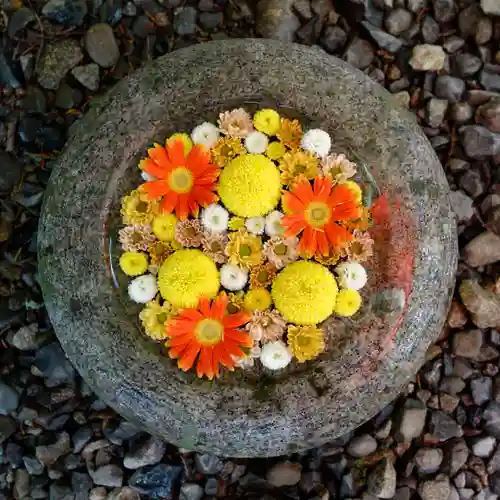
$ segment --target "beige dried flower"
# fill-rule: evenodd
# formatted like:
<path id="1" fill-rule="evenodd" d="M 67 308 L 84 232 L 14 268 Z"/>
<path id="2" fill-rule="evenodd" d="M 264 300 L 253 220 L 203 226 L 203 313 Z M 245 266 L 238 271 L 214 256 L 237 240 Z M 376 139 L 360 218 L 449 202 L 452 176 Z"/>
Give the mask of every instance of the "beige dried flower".
<path id="1" fill-rule="evenodd" d="M 284 333 L 286 325 L 286 322 L 277 310 L 257 310 L 252 313 L 250 321 L 246 325 L 247 330 L 255 341 L 259 341 L 265 343 L 281 339 Z"/>
<path id="2" fill-rule="evenodd" d="M 146 251 L 150 245 L 156 241 L 156 238 L 153 233 L 150 226 L 144 226 L 135 225 L 131 226 L 126 226 L 120 230 L 118 238 L 125 252 L 131 252 Z"/>
<path id="3" fill-rule="evenodd" d="M 264 255 L 272 265 L 278 269 L 282 268 L 298 259 L 299 256 L 297 251 L 297 247 L 299 242 L 296 237 L 283 238 L 280 236 L 270 238 L 264 245 L 263 250 Z"/>
<path id="4" fill-rule="evenodd" d="M 254 129 L 251 116 L 242 108 L 238 108 L 231 111 L 220 113 L 219 118 L 219 128 L 222 133 L 230 137 L 239 138 L 243 138 L 253 131 Z"/>
<path id="5" fill-rule="evenodd" d="M 226 235 L 221 233 L 212 233 L 204 232 L 202 240 L 202 248 L 205 254 L 212 258 L 216 263 L 223 264 L 227 262 L 228 258 L 225 253 L 225 249 L 228 242 L 228 239 Z"/>
<path id="6" fill-rule="evenodd" d="M 325 157 L 322 161 L 321 165 L 323 174 L 330 177 L 336 183 L 341 183 L 346 181 L 356 174 L 356 164 L 349 161 L 344 154 L 337 155 L 333 154 Z"/>
<path id="7" fill-rule="evenodd" d="M 184 247 L 198 247 L 201 245 L 203 237 L 203 231 L 202 226 L 199 220 L 195 219 L 186 219 L 177 223 L 175 229 L 175 237 L 176 241 Z"/>
<path id="8" fill-rule="evenodd" d="M 349 259 L 359 262 L 363 262 L 368 260 L 373 254 L 373 250 L 374 240 L 370 236 L 368 232 L 355 231 L 353 235 L 354 239 L 349 245 L 346 249 L 347 255 Z"/>

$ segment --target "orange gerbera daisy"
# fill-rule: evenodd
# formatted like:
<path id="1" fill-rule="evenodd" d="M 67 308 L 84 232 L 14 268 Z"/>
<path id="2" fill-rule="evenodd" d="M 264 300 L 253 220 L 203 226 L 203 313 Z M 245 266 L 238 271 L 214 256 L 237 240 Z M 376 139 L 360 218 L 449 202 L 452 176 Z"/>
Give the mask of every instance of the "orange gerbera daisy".
<path id="1" fill-rule="evenodd" d="M 353 235 L 347 230 L 335 222 L 342 221 L 359 218 L 360 208 L 356 200 L 355 193 L 345 185 L 339 185 L 333 186 L 331 179 L 327 177 L 317 176 L 314 180 L 314 189 L 306 178 L 302 177 L 295 183 L 290 192 L 284 192 L 285 203 L 291 214 L 284 216 L 279 223 L 285 228 L 285 236 L 291 237 L 303 232 L 297 250 L 301 253 L 311 256 L 317 254 L 325 256 L 329 254 L 330 246 L 337 249 L 353 239 Z"/>
<path id="2" fill-rule="evenodd" d="M 253 346 L 253 341 L 247 333 L 236 328 L 250 321 L 250 315 L 246 313 L 227 314 L 228 296 L 222 293 L 210 303 L 208 298 L 200 298 L 198 308 L 181 309 L 177 316 L 169 320 L 166 324 L 166 333 L 169 338 L 166 343 L 171 358 L 178 359 L 178 367 L 185 371 L 191 369 L 197 357 L 196 368 L 198 377 L 205 376 L 210 379 L 219 374 L 219 363 L 232 371 L 234 369 L 235 363 L 232 357 L 240 358 L 246 355 L 240 348 Z"/>
<path id="3" fill-rule="evenodd" d="M 186 219 L 191 213 L 194 217 L 198 216 L 199 205 L 204 207 L 216 202 L 218 198 L 214 192 L 216 182 L 220 172 L 219 168 L 210 163 L 210 152 L 201 145 L 194 145 L 186 158 L 183 141 L 179 139 L 167 142 L 166 147 L 156 144 L 148 150 L 149 158 L 141 161 L 141 168 L 157 179 L 146 183 L 142 187 L 147 193 L 150 199 L 155 199 L 163 197 L 160 207 L 165 214 L 175 211 L 178 218 Z"/>

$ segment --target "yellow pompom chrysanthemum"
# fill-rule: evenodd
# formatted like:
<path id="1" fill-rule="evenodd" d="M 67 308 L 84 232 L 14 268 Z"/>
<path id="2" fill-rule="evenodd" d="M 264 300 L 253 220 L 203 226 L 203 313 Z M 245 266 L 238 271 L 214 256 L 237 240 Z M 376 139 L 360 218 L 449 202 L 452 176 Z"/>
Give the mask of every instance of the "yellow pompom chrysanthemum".
<path id="1" fill-rule="evenodd" d="M 170 304 L 166 300 L 161 306 L 157 300 L 153 300 L 146 304 L 146 305 L 142 310 L 139 315 L 142 324 L 147 335 L 151 338 L 158 341 L 162 340 L 166 338 L 165 327 L 165 322 L 169 319 L 172 314 L 172 309 Z"/>
<path id="2" fill-rule="evenodd" d="M 222 171 L 219 181 L 219 194 L 223 203 L 230 212 L 242 217 L 252 217 L 265 215 L 275 208 L 279 201 L 281 188 L 280 172 L 273 162 L 263 155 L 251 154 L 246 154 L 232 160 Z"/>
<path id="3" fill-rule="evenodd" d="M 334 310 L 334 312 L 340 316 L 348 317 L 354 315 L 358 311 L 361 306 L 362 300 L 361 296 L 357 290 L 351 289 L 343 289 L 338 293 Z"/>
<path id="4" fill-rule="evenodd" d="M 129 276 L 138 276 L 145 273 L 148 268 L 148 259 L 145 253 L 139 252 L 124 252 L 120 258 L 120 266 L 123 272 Z"/>
<path id="5" fill-rule="evenodd" d="M 161 296 L 176 308 L 189 308 L 197 306 L 199 298 L 203 296 L 210 298 L 214 298 L 217 294 L 220 286 L 219 274 L 215 262 L 199 250 L 189 249 L 184 249 L 176 252 L 167 258 L 160 268 L 158 275 L 158 285 Z"/>
<path id="6" fill-rule="evenodd" d="M 272 302 L 271 294 L 264 288 L 256 288 L 248 291 L 244 298 L 244 305 L 245 309 L 249 311 L 262 310 L 266 310 L 271 306 Z"/>
<path id="7" fill-rule="evenodd" d="M 274 136 L 280 130 L 281 126 L 281 119 L 279 115 L 275 110 L 271 109 L 264 109 L 255 113 L 253 121 L 254 126 L 257 130 L 270 136 Z"/>
<path id="8" fill-rule="evenodd" d="M 193 146 L 193 143 L 190 136 L 186 133 L 176 133 L 172 135 L 166 140 L 166 145 L 180 138 L 183 143 L 184 147 L 184 152 L 185 156 L 187 156 L 191 150 Z"/>
<path id="9" fill-rule="evenodd" d="M 300 363 L 316 358 L 325 349 L 324 335 L 323 330 L 313 325 L 308 325 L 306 326 L 289 326 L 287 333 L 287 343 L 293 354 Z"/>
<path id="10" fill-rule="evenodd" d="M 177 222 L 177 217 L 173 214 L 163 214 L 155 217 L 152 224 L 152 230 L 155 236 L 161 241 L 165 241 L 169 242 L 174 240 L 175 234 L 175 229 Z"/>
<path id="11" fill-rule="evenodd" d="M 316 324 L 326 319 L 333 312 L 338 291 L 337 283 L 332 273 L 325 267 L 316 263 L 304 261 L 299 261 L 288 265 L 275 279 L 272 288 L 272 298 L 277 309 L 288 322 L 301 325 Z"/>

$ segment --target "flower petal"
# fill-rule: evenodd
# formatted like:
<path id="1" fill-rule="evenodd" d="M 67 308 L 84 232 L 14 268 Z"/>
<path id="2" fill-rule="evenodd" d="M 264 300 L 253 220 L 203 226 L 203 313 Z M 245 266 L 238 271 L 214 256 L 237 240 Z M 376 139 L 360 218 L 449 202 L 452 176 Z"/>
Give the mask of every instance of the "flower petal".
<path id="1" fill-rule="evenodd" d="M 351 241 L 353 238 L 352 234 L 344 228 L 332 222 L 325 226 L 325 230 L 327 234 L 329 240 L 331 244 L 334 248 L 342 246 L 349 241 Z"/>
<path id="2" fill-rule="evenodd" d="M 300 253 L 304 253 L 310 256 L 316 254 L 317 244 L 317 231 L 309 226 L 305 228 L 305 229 L 301 237 L 300 242 L 297 249 Z"/>
<path id="3" fill-rule="evenodd" d="M 213 300 L 211 308 L 211 312 L 210 316 L 215 319 L 222 321 L 228 302 L 228 296 L 224 293 L 222 293 Z"/>
<path id="4" fill-rule="evenodd" d="M 317 246 L 318 250 L 321 255 L 326 256 L 329 254 L 329 244 L 327 236 L 325 232 L 321 231 L 316 231 L 317 235 Z"/>
<path id="5" fill-rule="evenodd" d="M 305 206 L 303 202 L 296 196 L 290 192 L 289 193 L 288 191 L 284 193 L 284 204 L 287 208 L 288 211 L 288 209 L 293 212 L 302 212 L 305 210 Z"/>
<path id="6" fill-rule="evenodd" d="M 186 163 L 184 148 L 184 144 L 181 138 L 177 138 L 177 139 L 169 141 L 166 146 L 166 148 L 170 162 L 174 167 L 184 166 Z"/>
<path id="7" fill-rule="evenodd" d="M 234 370 L 235 363 L 225 348 L 223 343 L 219 343 L 213 348 L 214 354 L 214 358 L 216 355 L 216 358 L 221 364 L 227 368 L 232 371 Z"/>
<path id="8" fill-rule="evenodd" d="M 195 199 L 198 204 L 204 207 L 216 202 L 218 198 L 216 194 L 209 189 L 203 186 L 194 185 L 191 191 L 191 196 Z"/>
<path id="9" fill-rule="evenodd" d="M 302 177 L 293 185 L 292 192 L 304 205 L 306 205 L 313 200 L 314 196 L 312 188 L 310 182 L 304 177 Z"/>
<path id="10" fill-rule="evenodd" d="M 187 157 L 186 161 L 186 165 L 193 173 L 196 177 L 204 173 L 210 165 L 210 153 L 208 149 L 201 145 L 194 145 L 191 150 Z"/>
<path id="11" fill-rule="evenodd" d="M 176 209 L 176 213 L 177 217 L 181 220 L 186 220 L 189 214 L 188 202 L 189 196 L 188 194 L 178 194 L 178 197 Z"/>
<path id="12" fill-rule="evenodd" d="M 325 202 L 330 194 L 332 189 L 332 183 L 329 177 L 317 176 L 314 181 L 314 191 L 315 201 L 321 201 Z"/>
<path id="13" fill-rule="evenodd" d="M 251 347 L 253 345 L 253 341 L 250 335 L 240 330 L 234 329 L 226 329 L 224 332 L 225 339 L 230 339 L 236 342 L 240 345 L 247 347 Z"/>
<path id="14" fill-rule="evenodd" d="M 223 324 L 225 328 L 236 328 L 243 325 L 249 321 L 251 316 L 247 313 L 243 312 L 239 312 L 234 314 L 228 315 L 223 318 Z"/>
<path id="15" fill-rule="evenodd" d="M 178 361 L 178 367 L 184 371 L 188 371 L 192 367 L 201 347 L 198 343 L 193 341 L 191 342 L 186 350 Z"/>
<path id="16" fill-rule="evenodd" d="M 203 317 L 207 318 L 211 316 L 210 301 L 207 297 L 200 297 L 199 302 L 198 308 L 201 313 Z"/>
<path id="17" fill-rule="evenodd" d="M 202 346 L 200 352 L 199 358 L 197 364 L 197 376 L 200 377 L 204 375 L 211 379 L 213 378 L 214 374 L 212 363 L 212 348 Z"/>
<path id="18" fill-rule="evenodd" d="M 177 205 L 178 197 L 177 193 L 171 191 L 163 197 L 161 202 L 160 205 L 160 209 L 163 214 L 170 213 L 175 209 L 173 208 Z"/>
<path id="19" fill-rule="evenodd" d="M 155 144 L 154 148 L 148 148 L 148 154 L 153 161 L 159 166 L 162 171 L 169 171 L 173 166 L 170 160 L 166 149 L 159 144 Z M 152 174 L 150 175 L 156 175 L 152 172 L 147 172 Z M 160 176 L 163 177 L 163 175 Z"/>
<path id="20" fill-rule="evenodd" d="M 141 187 L 147 194 L 149 199 L 156 199 L 161 197 L 165 195 L 170 192 L 170 189 L 167 181 L 163 180 L 156 180 L 144 183 Z"/>

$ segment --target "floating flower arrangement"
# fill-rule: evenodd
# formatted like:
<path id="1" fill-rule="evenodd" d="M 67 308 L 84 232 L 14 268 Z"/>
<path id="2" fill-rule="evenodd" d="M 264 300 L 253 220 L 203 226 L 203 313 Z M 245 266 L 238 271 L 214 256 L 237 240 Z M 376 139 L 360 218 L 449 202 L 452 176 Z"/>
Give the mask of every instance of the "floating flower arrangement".
<path id="1" fill-rule="evenodd" d="M 282 370 L 294 359 L 300 364 L 314 359 L 325 350 L 326 339 L 321 324 L 332 315 L 350 317 L 358 311 L 362 302 L 360 291 L 368 281 L 363 263 L 372 255 L 373 240 L 369 236 L 370 212 L 363 204 L 362 187 L 355 181 L 356 167 L 345 155 L 333 153 L 330 135 L 320 128 L 303 131 L 301 122 L 283 117 L 274 109 L 261 109 L 252 116 L 243 108 L 220 113 L 217 125 L 207 122 L 197 126 L 189 133 L 176 133 L 167 139 L 165 145 L 155 144 L 138 164 L 145 182 L 122 198 L 121 212 L 124 226 L 118 233 L 122 249 L 120 268 L 131 280 L 128 287 L 129 299 L 144 305 L 139 317 L 146 335 L 163 345 L 182 371 L 195 370 L 199 377 L 215 378 L 222 369 L 249 368 L 259 363 L 268 370 Z"/>

